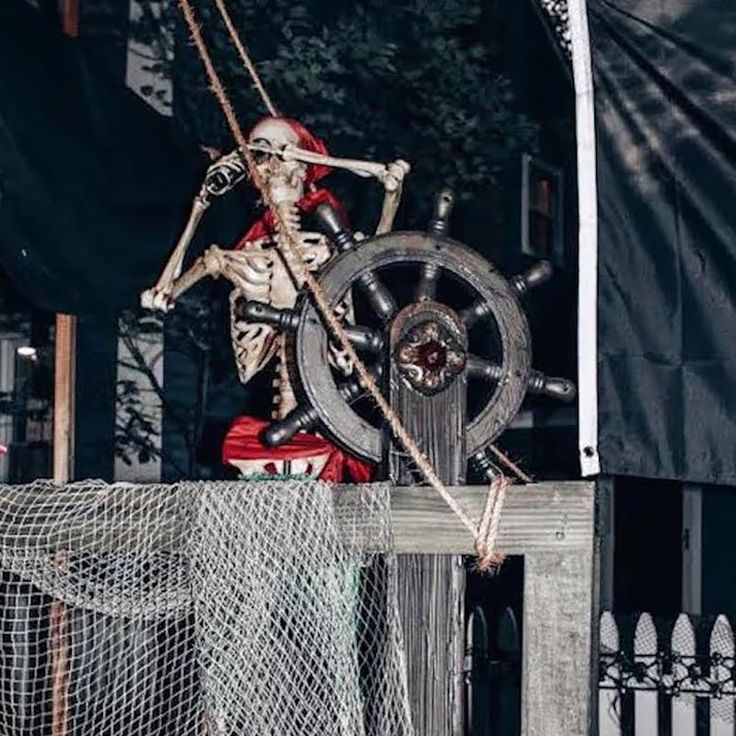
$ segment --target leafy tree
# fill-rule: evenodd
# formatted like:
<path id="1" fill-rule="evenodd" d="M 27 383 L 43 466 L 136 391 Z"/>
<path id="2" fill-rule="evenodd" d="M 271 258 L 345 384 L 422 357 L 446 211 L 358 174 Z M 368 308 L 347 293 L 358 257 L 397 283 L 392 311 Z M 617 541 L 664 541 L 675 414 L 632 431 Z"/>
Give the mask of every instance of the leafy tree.
<path id="1" fill-rule="evenodd" d="M 413 170 L 406 188 L 400 222 L 407 228 L 426 221 L 430 198 L 441 185 L 450 184 L 461 198 L 470 198 L 492 185 L 500 170 L 517 154 L 535 149 L 537 125 L 516 109 L 510 82 L 494 68 L 491 4 L 478 0 L 406 0 L 394 4 L 371 0 L 352 0 L 336 3 L 319 0 L 229 0 L 228 8 L 278 108 L 285 115 L 297 118 L 324 139 L 336 155 L 386 161 L 401 157 L 411 162 Z M 144 357 L 135 351 L 135 337 L 152 327 L 134 312 L 126 316 L 123 333 L 138 369 L 147 375 L 164 405 L 169 426 L 182 437 L 188 455 L 180 469 L 182 476 L 195 477 L 208 472 L 197 459 L 197 448 L 213 404 L 228 397 L 232 406 L 240 405 L 244 395 L 235 382 L 222 302 L 203 284 L 167 317 L 167 339 L 183 357 L 197 367 L 198 395 L 187 402 L 171 402 L 148 369 Z M 196 139 L 225 151 L 232 147 L 233 141 L 211 92 L 175 0 L 171 0 L 161 14 L 158 4 L 142 3 L 142 13 L 129 30 L 137 40 L 158 50 L 149 68 L 174 80 L 174 118 Z M 265 114 L 264 107 L 240 61 L 212 0 L 198 0 L 194 5 L 216 64 L 246 130 Z M 117 453 L 125 460 L 145 461 L 155 450 L 155 429 L 136 383 L 118 385 Z M 380 187 L 337 174 L 334 181 L 357 226 L 368 231 L 375 222 L 381 195 Z M 105 25 L 103 12 L 95 18 L 99 26 Z M 156 95 L 152 87 L 142 93 Z M 243 227 L 250 218 L 244 211 Z"/>
<path id="2" fill-rule="evenodd" d="M 406 195 L 405 219 L 410 225 L 426 217 L 427 202 L 442 183 L 454 187 L 461 197 L 468 197 L 492 180 L 511 157 L 534 148 L 538 126 L 515 108 L 511 83 L 496 71 L 491 48 L 493 19 L 489 4 L 479 0 L 408 0 L 396 3 L 362 0 L 334 3 L 323 0 L 251 0 L 247 2 L 232 0 L 227 6 L 280 112 L 299 119 L 326 140 L 331 149 L 340 155 L 385 160 L 402 157 L 414 164 Z M 174 115 L 198 140 L 224 148 L 232 146 L 231 137 L 211 93 L 175 1 L 160 19 L 149 10 L 135 25 L 134 32 L 144 43 L 157 45 L 168 61 L 151 65 L 174 80 Z M 246 130 L 266 113 L 211 0 L 201 0 L 195 4 L 209 47 Z M 362 209 L 366 186 L 346 183 L 345 197 L 352 210 Z M 379 192 L 369 199 L 374 211 Z"/>

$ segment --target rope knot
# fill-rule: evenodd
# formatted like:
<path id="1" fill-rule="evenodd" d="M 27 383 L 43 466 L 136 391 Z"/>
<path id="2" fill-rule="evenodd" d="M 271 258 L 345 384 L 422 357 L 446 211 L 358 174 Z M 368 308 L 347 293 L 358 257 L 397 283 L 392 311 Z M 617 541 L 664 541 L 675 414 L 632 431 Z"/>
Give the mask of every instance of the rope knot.
<path id="1" fill-rule="evenodd" d="M 500 476 L 492 481 L 489 488 L 486 503 L 476 535 L 475 548 L 478 558 L 476 566 L 480 572 L 494 572 L 500 567 L 505 558 L 504 554 L 496 550 L 496 545 L 507 488 L 511 484 L 511 480 L 505 476 Z"/>

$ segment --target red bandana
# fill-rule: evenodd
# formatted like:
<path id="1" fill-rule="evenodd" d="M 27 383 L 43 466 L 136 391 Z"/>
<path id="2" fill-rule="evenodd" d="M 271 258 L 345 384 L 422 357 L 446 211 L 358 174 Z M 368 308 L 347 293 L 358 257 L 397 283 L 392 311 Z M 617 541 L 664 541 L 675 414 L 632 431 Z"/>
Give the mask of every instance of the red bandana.
<path id="1" fill-rule="evenodd" d="M 347 219 L 347 214 L 344 207 L 338 198 L 331 192 L 324 188 L 319 188 L 314 185 L 331 172 L 330 167 L 321 165 L 311 164 L 307 166 L 306 182 L 307 194 L 296 203 L 298 208 L 304 213 L 311 213 L 319 204 L 326 203 L 336 209 L 344 223 Z M 245 248 L 251 242 L 274 233 L 274 215 L 269 209 L 258 221 L 257 220 L 233 248 L 237 250 Z M 328 153 L 325 143 L 315 136 L 296 120 L 288 118 L 279 119 L 288 124 L 298 137 L 298 144 L 299 148 L 324 155 Z"/>

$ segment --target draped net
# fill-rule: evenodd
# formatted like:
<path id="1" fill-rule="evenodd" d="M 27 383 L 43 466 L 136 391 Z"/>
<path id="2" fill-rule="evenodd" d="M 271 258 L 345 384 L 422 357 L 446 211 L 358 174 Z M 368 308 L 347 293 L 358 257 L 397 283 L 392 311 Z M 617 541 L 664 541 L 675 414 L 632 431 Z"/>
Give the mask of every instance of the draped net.
<path id="1" fill-rule="evenodd" d="M 47 484 L 0 487 L 0 733 L 4 736 L 59 734 L 66 736 L 312 736 L 407 736 L 411 734 L 389 522 L 389 487 L 385 484 L 337 487 L 305 481 L 184 483 L 165 485 L 78 483 L 58 488 Z"/>

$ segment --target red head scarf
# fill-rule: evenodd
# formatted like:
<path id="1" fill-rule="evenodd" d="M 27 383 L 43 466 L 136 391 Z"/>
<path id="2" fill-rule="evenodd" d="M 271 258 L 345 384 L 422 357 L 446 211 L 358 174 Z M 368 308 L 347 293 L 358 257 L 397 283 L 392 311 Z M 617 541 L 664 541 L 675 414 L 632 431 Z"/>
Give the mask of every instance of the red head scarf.
<path id="1" fill-rule="evenodd" d="M 304 197 L 297 202 L 297 207 L 305 213 L 312 212 L 319 204 L 327 203 L 337 210 L 342 220 L 347 221 L 347 214 L 343 205 L 333 193 L 323 188 L 318 188 L 314 185 L 330 173 L 331 168 L 323 165 L 308 164 L 305 183 L 307 191 Z M 294 132 L 298 139 L 298 148 L 327 156 L 328 151 L 323 141 L 315 136 L 302 124 L 296 120 L 284 117 L 277 118 L 287 124 Z M 272 212 L 268 211 L 252 226 L 235 246 L 235 250 L 247 247 L 248 243 L 266 236 L 272 233 L 274 229 L 274 218 Z"/>

